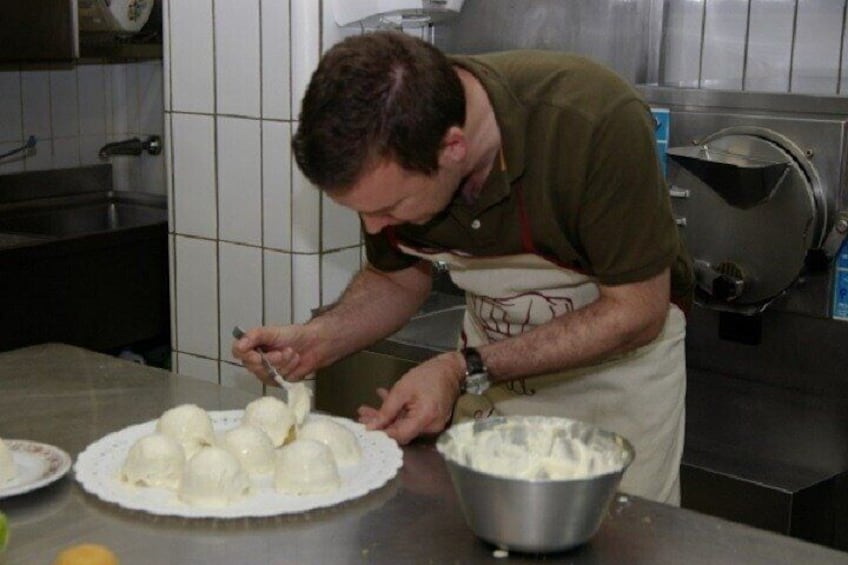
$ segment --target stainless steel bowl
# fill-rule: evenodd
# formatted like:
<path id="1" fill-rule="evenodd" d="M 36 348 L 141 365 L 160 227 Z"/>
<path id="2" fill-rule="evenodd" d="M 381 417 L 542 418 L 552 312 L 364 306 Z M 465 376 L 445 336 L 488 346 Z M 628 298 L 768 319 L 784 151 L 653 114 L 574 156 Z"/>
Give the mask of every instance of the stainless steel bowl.
<path id="1" fill-rule="evenodd" d="M 504 549 L 528 552 L 549 552 L 566 550 L 588 541 L 598 529 L 614 496 L 623 474 L 636 455 L 629 442 L 618 435 L 577 420 L 536 416 L 509 416 L 462 423 L 451 427 L 438 438 L 437 448 L 445 459 L 467 523 L 477 536 Z M 457 452 L 457 442 L 467 441 L 468 435 L 509 425 L 513 437 L 530 438 L 542 427 L 552 424 L 568 438 L 577 440 L 596 450 L 602 450 L 608 462 L 612 460 L 614 470 L 582 479 L 520 479 L 486 473 L 473 469 Z"/>

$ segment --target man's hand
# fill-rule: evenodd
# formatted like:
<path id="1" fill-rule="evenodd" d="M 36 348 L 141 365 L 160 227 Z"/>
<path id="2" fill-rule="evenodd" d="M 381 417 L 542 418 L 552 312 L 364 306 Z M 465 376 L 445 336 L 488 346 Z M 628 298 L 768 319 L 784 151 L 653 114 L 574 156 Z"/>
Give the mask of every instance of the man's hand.
<path id="1" fill-rule="evenodd" d="M 247 331 L 243 337 L 234 341 L 232 347 L 232 355 L 241 361 L 245 367 L 266 384 L 278 386 L 263 367 L 260 356 L 256 349 L 264 351 L 267 359 L 287 380 L 298 381 L 318 368 L 320 359 L 318 351 L 318 337 L 305 325 L 292 325 L 279 327 L 258 327 Z"/>
<path id="2" fill-rule="evenodd" d="M 369 406 L 361 406 L 358 411 L 360 421 L 370 429 L 381 429 L 401 444 L 405 444 L 421 434 L 435 434 L 442 431 L 450 420 L 454 404 L 460 393 L 460 384 L 464 377 L 464 362 L 458 352 L 450 352 L 435 357 L 407 372 L 389 391 L 379 388 L 378 393 L 383 401 L 379 410 Z"/>

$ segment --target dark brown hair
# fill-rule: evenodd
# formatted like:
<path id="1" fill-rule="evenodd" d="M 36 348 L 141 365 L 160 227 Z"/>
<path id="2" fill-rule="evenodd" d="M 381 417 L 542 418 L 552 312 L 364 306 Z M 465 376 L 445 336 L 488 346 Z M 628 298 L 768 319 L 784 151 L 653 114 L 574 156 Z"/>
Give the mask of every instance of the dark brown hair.
<path id="1" fill-rule="evenodd" d="M 438 170 L 438 157 L 444 135 L 451 126 L 464 124 L 465 116 L 465 98 L 461 82 L 446 56 L 432 45 L 403 33 L 380 31 L 346 38 L 325 53 L 312 77 L 304 97 L 297 130 L 292 143 L 296 160 L 303 173 L 312 183 L 325 190 L 342 190 L 354 184 L 361 174 L 387 157 L 409 171 L 431 174 Z"/>

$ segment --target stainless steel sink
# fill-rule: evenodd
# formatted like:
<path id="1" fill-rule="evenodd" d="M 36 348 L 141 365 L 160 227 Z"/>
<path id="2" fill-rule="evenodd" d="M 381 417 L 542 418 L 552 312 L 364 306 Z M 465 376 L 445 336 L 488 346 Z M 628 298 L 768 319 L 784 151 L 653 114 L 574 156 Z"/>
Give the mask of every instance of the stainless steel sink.
<path id="1" fill-rule="evenodd" d="M 165 196 L 160 194 L 113 191 L 111 165 L 98 165 L 74 169 L 26 172 L 0 176 L 0 307 L 7 319 L 16 321 L 0 329 L 0 351 L 53 340 L 101 351 L 109 351 L 142 341 L 167 342 L 169 329 L 167 202 Z"/>
<path id="2" fill-rule="evenodd" d="M 37 199 L 0 207 L 0 234 L 37 236 L 21 239 L 21 243 L 31 243 L 44 237 L 64 237 L 96 233 L 154 224 L 167 221 L 167 205 L 164 195 L 109 191 L 101 193 L 94 193 L 56 198 Z"/>

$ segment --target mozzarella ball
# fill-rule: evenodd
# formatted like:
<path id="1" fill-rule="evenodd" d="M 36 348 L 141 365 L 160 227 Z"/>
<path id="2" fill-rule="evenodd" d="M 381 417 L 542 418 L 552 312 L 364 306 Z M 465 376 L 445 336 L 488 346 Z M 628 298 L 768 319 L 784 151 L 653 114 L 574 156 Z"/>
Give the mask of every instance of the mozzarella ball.
<path id="1" fill-rule="evenodd" d="M 247 406 L 242 420 L 243 424 L 253 425 L 266 433 L 275 447 L 282 446 L 286 441 L 295 423 L 294 415 L 287 405 L 283 401 L 271 396 L 265 396 L 250 402 Z"/>
<path id="2" fill-rule="evenodd" d="M 315 417 L 309 419 L 299 430 L 297 435 L 298 439 L 308 439 L 317 441 L 326 445 L 330 448 L 336 461 L 339 466 L 348 466 L 358 464 L 361 459 L 361 450 L 358 440 L 353 432 L 341 424 L 328 418 L 319 418 Z"/>
<path id="3" fill-rule="evenodd" d="M 130 449 L 121 471 L 121 479 L 133 485 L 161 487 L 176 489 L 180 484 L 185 464 L 185 455 L 182 446 L 174 439 L 163 434 L 155 433 L 141 438 L 134 443 Z"/>
<path id="4" fill-rule="evenodd" d="M 221 436 L 219 445 L 234 455 L 239 461 L 245 471 L 251 476 L 271 474 L 274 470 L 275 458 L 274 446 L 266 433 L 252 425 L 246 424 L 228 431 Z"/>
<path id="5" fill-rule="evenodd" d="M 298 426 L 302 425 L 311 409 L 312 400 L 312 391 L 301 381 L 290 386 L 287 391 L 288 399 L 287 403 L 295 418 L 295 421 Z"/>
<path id="6" fill-rule="evenodd" d="M 214 445 L 214 434 L 211 419 L 205 410 L 193 404 L 184 404 L 168 410 L 163 413 L 156 424 L 156 431 L 175 439 L 184 449 L 186 458 L 189 459 L 199 452 L 202 447 Z"/>
<path id="7" fill-rule="evenodd" d="M 336 463 L 329 447 L 319 442 L 312 440 L 297 439 L 280 450 L 277 460 L 274 478 L 274 487 L 280 493 L 297 495 L 318 494 L 327 493 L 339 488 L 341 481 Z"/>
<path id="8" fill-rule="evenodd" d="M 226 450 L 218 447 L 204 447 L 193 457 L 187 462 L 179 492 L 180 499 L 194 506 L 210 508 L 219 508 L 227 506 L 247 494 L 250 489 L 250 481 L 236 457 Z"/>

